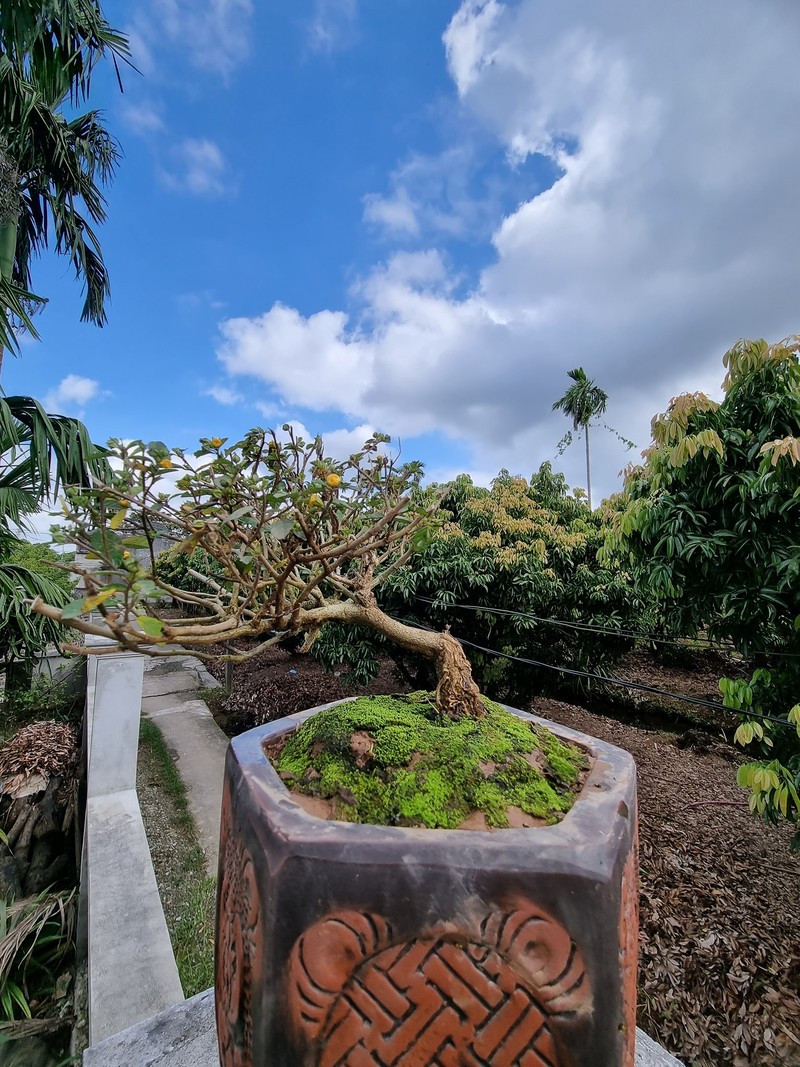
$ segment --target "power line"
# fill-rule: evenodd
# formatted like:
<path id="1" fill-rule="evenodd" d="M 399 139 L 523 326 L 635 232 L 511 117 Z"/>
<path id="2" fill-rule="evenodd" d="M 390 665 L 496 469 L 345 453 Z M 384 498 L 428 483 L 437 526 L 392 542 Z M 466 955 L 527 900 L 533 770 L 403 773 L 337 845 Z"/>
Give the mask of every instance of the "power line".
<path id="1" fill-rule="evenodd" d="M 737 651 L 734 645 L 717 644 L 707 641 L 691 639 L 691 645 L 687 645 L 686 641 L 658 636 L 650 632 L 640 632 L 604 626 L 596 624 L 538 616 L 531 613 L 455 602 L 446 604 L 431 598 L 414 595 L 417 600 L 441 608 L 455 608 L 483 613 L 525 618 L 545 624 L 592 633 L 601 633 L 612 636 L 649 640 L 655 643 L 675 645 L 681 647 L 700 646 L 705 649 L 716 651 Z M 773 656 L 793 658 L 800 658 L 800 654 L 788 652 L 775 652 L 753 651 L 751 655 Z"/>
<path id="2" fill-rule="evenodd" d="M 774 722 L 784 726 L 788 725 L 787 719 L 767 714 L 731 708 L 726 705 L 696 697 L 675 693 L 642 683 L 567 667 L 559 666 L 532 659 L 494 650 L 462 638 L 451 635 L 463 646 L 467 646 L 491 655 L 527 665 L 555 671 L 574 677 L 578 677 L 658 695 L 682 702 L 700 706 L 729 715 L 745 716 L 760 720 Z M 417 623 L 409 623 L 417 628 L 435 632 L 435 628 Z"/>
<path id="3" fill-rule="evenodd" d="M 777 723 L 787 726 L 787 719 L 766 714 L 730 708 L 722 704 L 697 697 L 674 693 L 641 683 L 572 668 L 558 666 L 540 661 L 514 655 L 487 648 L 465 639 L 456 638 L 460 644 L 474 648 L 488 654 L 529 665 L 560 672 L 571 676 L 582 677 L 601 682 L 633 689 L 704 707 L 731 715 L 745 715 L 749 717 Z"/>

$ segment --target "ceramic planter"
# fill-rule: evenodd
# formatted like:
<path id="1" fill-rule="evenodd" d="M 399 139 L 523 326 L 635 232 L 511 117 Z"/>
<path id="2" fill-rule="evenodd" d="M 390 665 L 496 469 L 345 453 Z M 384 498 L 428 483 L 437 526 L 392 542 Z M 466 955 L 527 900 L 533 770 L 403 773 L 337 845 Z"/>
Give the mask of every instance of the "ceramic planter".
<path id="1" fill-rule="evenodd" d="M 627 752 L 545 721 L 560 738 L 579 743 L 594 757 L 593 769 L 571 811 L 556 826 L 491 832 L 380 827 L 322 820 L 309 815 L 295 801 L 264 756 L 262 744 L 298 727 L 314 710 L 254 729 L 232 741 L 227 758 L 220 847 L 216 976 L 216 1005 L 221 1065 L 229 1067 L 634 1067 L 638 915 L 635 766 Z"/>

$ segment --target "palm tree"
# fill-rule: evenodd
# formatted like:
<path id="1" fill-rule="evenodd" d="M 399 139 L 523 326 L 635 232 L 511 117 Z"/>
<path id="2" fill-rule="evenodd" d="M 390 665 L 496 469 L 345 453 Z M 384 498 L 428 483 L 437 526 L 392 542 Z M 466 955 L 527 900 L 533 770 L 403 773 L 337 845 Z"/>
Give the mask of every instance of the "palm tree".
<path id="1" fill-rule="evenodd" d="M 87 485 L 93 477 L 107 478 L 108 470 L 103 451 L 92 444 L 85 426 L 76 419 L 57 415 L 48 415 L 37 401 L 28 397 L 0 398 L 0 665 L 6 672 L 6 684 L 13 688 L 26 685 L 30 680 L 34 653 L 59 639 L 58 629 L 51 624 L 43 626 L 40 618 L 31 614 L 27 604 L 36 597 L 55 596 L 62 606 L 69 598 L 62 587 L 48 571 L 27 566 L 15 558 L 21 544 L 15 531 L 25 529 L 25 520 L 58 493 L 62 485 Z M 17 668 L 12 676 L 12 663 Z"/>
<path id="2" fill-rule="evenodd" d="M 68 256 L 86 292 L 81 318 L 101 326 L 106 320 L 104 304 L 110 286 L 98 239 L 92 227 L 105 219 L 105 202 L 100 188 L 112 178 L 119 152 L 95 109 L 70 119 L 62 112 L 65 105 L 77 106 L 88 94 L 93 68 L 103 55 L 110 54 L 115 64 L 129 55 L 127 39 L 110 28 L 95 0 L 14 0 L 0 7 L 0 366 L 4 347 L 16 348 L 15 330 L 20 324 L 32 330 L 31 301 L 42 302 L 30 293 L 32 259 L 53 244 L 57 253 Z"/>
<path id="3" fill-rule="evenodd" d="M 568 372 L 568 376 L 574 383 L 559 400 L 552 405 L 552 410 L 562 410 L 566 416 L 572 419 L 574 432 L 583 429 L 585 439 L 587 495 L 589 508 L 592 509 L 589 431 L 590 423 L 597 416 L 605 412 L 608 399 L 607 394 L 588 378 L 583 368 L 579 367 Z"/>

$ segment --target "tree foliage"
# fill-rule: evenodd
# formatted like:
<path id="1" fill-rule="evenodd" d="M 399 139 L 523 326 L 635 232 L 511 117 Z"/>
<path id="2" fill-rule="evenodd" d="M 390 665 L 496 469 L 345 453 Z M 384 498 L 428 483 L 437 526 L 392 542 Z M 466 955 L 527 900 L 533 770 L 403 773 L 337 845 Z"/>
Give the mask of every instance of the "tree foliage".
<path id="1" fill-rule="evenodd" d="M 107 470 L 103 452 L 93 445 L 83 424 L 72 418 L 47 414 L 38 402 L 28 397 L 0 397 L 0 658 L 6 666 L 12 661 L 23 661 L 23 676 L 30 673 L 33 657 L 59 638 L 59 629 L 52 621 L 30 613 L 28 602 L 38 596 L 60 607 L 69 602 L 72 583 L 68 576 L 51 566 L 58 558 L 43 546 L 28 545 L 17 536 L 18 530 L 24 531 L 26 519 L 66 484 L 87 485 L 93 476 L 103 476 Z"/>
<path id="2" fill-rule="evenodd" d="M 60 558 L 45 545 L 35 545 L 11 538 L 0 542 L 0 661 L 5 670 L 13 661 L 20 661 L 24 666 L 23 674 L 29 674 L 35 656 L 60 639 L 61 630 L 54 621 L 30 612 L 29 601 L 38 596 L 63 608 L 71 599 L 72 581 L 67 573 L 54 567 Z"/>
<path id="3" fill-rule="evenodd" d="M 105 202 L 100 189 L 113 175 L 119 152 L 96 109 L 76 115 L 72 112 L 88 97 L 93 70 L 103 55 L 125 59 L 129 56 L 127 40 L 108 25 L 96 0 L 13 0 L 0 10 L 0 168 L 3 190 L 0 203 L 0 346 L 16 347 L 15 323 L 31 328 L 31 261 L 52 243 L 57 253 L 68 257 L 86 292 L 81 318 L 102 325 L 105 320 L 104 302 L 110 288 L 95 227 L 105 219 Z"/>
<path id="4" fill-rule="evenodd" d="M 725 357 L 724 399 L 719 404 L 700 392 L 675 398 L 666 413 L 653 419 L 653 441 L 641 466 L 630 467 L 609 535 L 609 550 L 627 552 L 644 588 L 661 602 L 676 632 L 686 634 L 707 633 L 712 639 L 730 641 L 746 656 L 760 654 L 759 667 L 749 682 L 722 681 L 724 701 L 745 716 L 736 738 L 763 757 L 739 778 L 752 789 L 751 806 L 768 817 L 787 816 L 797 819 L 800 808 L 800 751 L 795 705 L 800 697 L 800 478 L 800 340 L 794 338 L 773 346 L 764 341 L 740 341 Z M 760 722 L 747 711 L 783 716 L 785 725 Z"/>
<path id="5" fill-rule="evenodd" d="M 546 464 L 529 480 L 502 472 L 489 489 L 474 486 L 466 475 L 446 487 L 431 544 L 390 577 L 379 590 L 380 603 L 389 613 L 438 630 L 449 624 L 460 638 L 493 651 L 572 668 L 604 672 L 632 645 L 628 639 L 539 622 L 543 617 L 602 624 L 626 629 L 638 625 L 641 609 L 627 573 L 613 559 L 600 566 L 597 555 L 604 542 L 602 518 L 570 494 L 564 478 Z M 559 674 L 466 646 L 476 676 L 487 693 L 503 699 L 523 700 L 564 680 Z M 364 631 L 358 643 L 350 635 L 331 627 L 314 650 L 328 665 L 344 661 L 364 680 L 377 668 L 377 655 L 387 649 Z"/>
<path id="6" fill-rule="evenodd" d="M 461 646 L 446 633 L 430 633 L 405 626 L 380 611 L 373 589 L 403 566 L 423 544 L 435 499 L 426 502 L 414 497 L 421 470 L 418 463 L 399 465 L 381 450 L 388 438 L 377 434 L 343 464 L 326 457 L 321 437 L 307 444 L 286 424 L 283 439 L 271 431 L 256 429 L 229 447 L 221 438 L 204 439 L 194 457 L 168 450 L 162 442 L 111 442 L 117 469 L 109 479 L 88 489 L 68 490 L 67 518 L 70 524 L 62 538 L 100 561 L 95 571 L 75 563 L 88 595 L 62 609 L 37 599 L 33 610 L 84 632 L 108 637 L 120 648 L 165 655 L 175 654 L 174 643 L 194 647 L 201 656 L 240 661 L 282 641 L 303 634 L 308 648 L 328 621 L 373 627 L 393 641 L 434 661 L 438 678 L 437 699 L 440 710 L 453 717 L 485 713 Z M 153 548 L 156 534 L 173 529 L 181 552 L 201 551 L 213 560 L 222 577 L 189 570 L 205 587 L 198 593 L 161 580 Z M 166 622 L 146 602 L 163 594 L 208 612 L 203 618 Z M 216 653 L 212 646 L 241 639 L 256 639 L 245 651 Z M 142 564 L 133 551 L 149 547 L 150 561 Z M 126 536 L 123 530 L 139 523 L 142 533 Z M 97 611 L 99 621 L 84 620 L 82 614 Z M 168 484 L 163 483 L 166 472 L 178 475 Z"/>

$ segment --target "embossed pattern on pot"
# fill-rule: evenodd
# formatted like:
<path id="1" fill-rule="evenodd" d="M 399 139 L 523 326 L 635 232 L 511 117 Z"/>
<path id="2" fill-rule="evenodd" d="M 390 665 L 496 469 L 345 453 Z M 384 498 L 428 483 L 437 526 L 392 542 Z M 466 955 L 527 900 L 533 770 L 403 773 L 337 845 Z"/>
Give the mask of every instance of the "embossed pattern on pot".
<path id="1" fill-rule="evenodd" d="M 494 912 L 468 930 L 398 942 L 389 924 L 380 917 L 349 912 L 328 916 L 300 937 L 292 953 L 287 985 L 287 999 L 304 1062 L 310 1044 L 317 1047 L 317 1067 L 359 1067 L 363 1064 L 385 1067 L 464 1067 L 560 1067 L 561 1062 L 548 1017 L 590 1010 L 590 994 L 580 954 L 565 929 L 538 909 L 529 907 L 510 913 Z"/>

